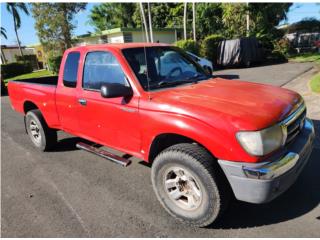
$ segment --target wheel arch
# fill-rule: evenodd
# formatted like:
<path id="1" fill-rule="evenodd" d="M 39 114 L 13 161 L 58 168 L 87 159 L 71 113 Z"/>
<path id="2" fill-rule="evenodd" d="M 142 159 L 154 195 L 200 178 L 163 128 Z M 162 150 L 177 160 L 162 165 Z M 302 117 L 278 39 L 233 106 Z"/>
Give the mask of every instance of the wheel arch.
<path id="1" fill-rule="evenodd" d="M 27 100 L 23 103 L 23 110 L 25 115 L 28 111 L 29 111 L 33 110 L 38 109 L 40 110 L 38 106 L 33 102 L 28 100 Z"/>
<path id="2" fill-rule="evenodd" d="M 180 143 L 187 143 L 196 144 L 204 148 L 211 155 L 216 159 L 216 157 L 203 145 L 197 141 L 189 137 L 180 134 L 172 133 L 161 133 L 154 138 L 150 146 L 148 157 L 148 161 L 151 165 L 155 158 L 160 152 L 169 147 Z"/>

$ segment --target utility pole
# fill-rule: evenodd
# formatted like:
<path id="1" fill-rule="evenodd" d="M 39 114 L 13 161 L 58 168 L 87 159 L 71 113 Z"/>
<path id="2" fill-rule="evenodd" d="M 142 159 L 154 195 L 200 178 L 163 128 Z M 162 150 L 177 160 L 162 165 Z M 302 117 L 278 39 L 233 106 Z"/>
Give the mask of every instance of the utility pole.
<path id="1" fill-rule="evenodd" d="M 140 4 L 140 8 L 143 21 L 145 27 L 146 41 L 149 42 L 148 28 L 147 25 L 144 11 L 142 2 L 140 2 L 139 6 Z"/>
<path id="2" fill-rule="evenodd" d="M 196 40 L 196 22 L 195 24 L 196 19 L 195 4 L 195 2 L 192 3 L 193 17 L 193 38 L 195 42 Z"/>
<path id="3" fill-rule="evenodd" d="M 246 19 L 246 34 L 248 38 L 250 34 L 250 23 L 249 8 L 249 4 L 247 1 Z"/>
<path id="4" fill-rule="evenodd" d="M 152 43 L 154 42 L 153 37 L 152 21 L 151 14 L 150 3 L 148 1 L 148 10 L 149 24 L 150 38 L 150 39 Z"/>
<path id="5" fill-rule="evenodd" d="M 184 17 L 183 21 L 184 29 L 184 40 L 187 40 L 187 28 L 186 30 L 187 26 L 186 27 L 187 23 L 187 2 L 184 2 Z"/>

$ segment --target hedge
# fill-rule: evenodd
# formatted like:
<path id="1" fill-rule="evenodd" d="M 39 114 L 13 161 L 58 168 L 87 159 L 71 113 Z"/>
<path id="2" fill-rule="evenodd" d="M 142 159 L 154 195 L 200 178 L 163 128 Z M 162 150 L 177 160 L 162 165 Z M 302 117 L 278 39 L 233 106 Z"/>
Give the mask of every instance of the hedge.
<path id="1" fill-rule="evenodd" d="M 186 51 L 188 51 L 194 54 L 199 55 L 200 51 L 199 51 L 200 49 L 200 45 L 199 47 L 198 43 L 193 40 L 180 40 L 175 43 L 176 46 Z"/>
<path id="2" fill-rule="evenodd" d="M 62 58 L 62 56 L 49 56 L 48 60 L 49 70 L 54 73 L 57 74 L 59 71 L 60 66 Z"/>
<path id="3" fill-rule="evenodd" d="M 201 47 L 201 55 L 208 59 L 208 60 L 212 61 L 213 65 L 217 63 L 217 53 L 218 45 L 220 41 L 224 40 L 224 37 L 221 35 L 215 34 L 207 36 L 202 42 Z"/>
<path id="4" fill-rule="evenodd" d="M 34 55 L 28 55 L 20 56 L 16 55 L 15 57 L 17 62 L 26 62 L 24 61 L 30 62 L 34 70 L 37 70 L 39 68 L 38 65 L 38 61 L 37 56 L 33 54 Z"/>
<path id="5" fill-rule="evenodd" d="M 3 78 L 4 79 L 12 78 L 13 77 L 27 73 L 29 73 L 33 71 L 32 64 L 29 62 L 27 61 L 23 63 L 21 62 L 17 62 L 6 64 L 2 64 L 1 67 L 1 75 Z"/>

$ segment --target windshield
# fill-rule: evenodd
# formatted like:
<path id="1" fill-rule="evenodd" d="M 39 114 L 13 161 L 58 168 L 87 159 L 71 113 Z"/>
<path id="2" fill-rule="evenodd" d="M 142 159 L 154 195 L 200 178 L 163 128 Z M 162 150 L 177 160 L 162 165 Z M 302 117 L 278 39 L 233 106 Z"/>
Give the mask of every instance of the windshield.
<path id="1" fill-rule="evenodd" d="M 147 91 L 161 88 L 177 86 L 177 85 L 196 82 L 200 80 L 208 79 L 210 77 L 201 66 L 183 51 L 175 47 L 140 47 L 138 48 L 132 48 L 124 49 L 123 53 L 138 79 L 143 88 Z"/>

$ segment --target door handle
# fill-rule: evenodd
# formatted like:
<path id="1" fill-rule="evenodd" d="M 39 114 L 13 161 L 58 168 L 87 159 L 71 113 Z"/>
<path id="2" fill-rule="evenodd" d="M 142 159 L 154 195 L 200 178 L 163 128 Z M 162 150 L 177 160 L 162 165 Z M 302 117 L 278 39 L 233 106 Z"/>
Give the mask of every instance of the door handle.
<path id="1" fill-rule="evenodd" d="M 81 105 L 85 106 L 87 104 L 87 100 L 85 99 L 78 99 L 78 101 Z"/>

